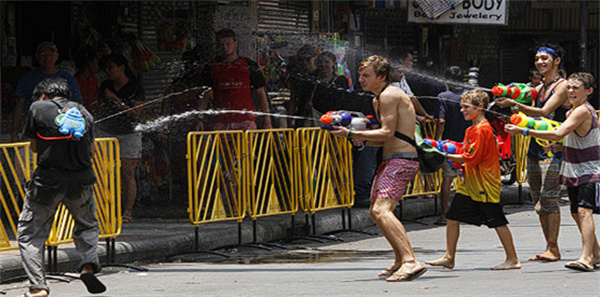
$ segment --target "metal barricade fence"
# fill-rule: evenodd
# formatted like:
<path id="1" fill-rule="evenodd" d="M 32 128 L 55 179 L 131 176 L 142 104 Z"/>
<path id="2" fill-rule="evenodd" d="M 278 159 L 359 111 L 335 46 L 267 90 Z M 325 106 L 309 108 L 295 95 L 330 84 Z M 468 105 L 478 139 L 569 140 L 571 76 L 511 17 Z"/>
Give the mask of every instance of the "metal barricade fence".
<path id="1" fill-rule="evenodd" d="M 36 155 L 30 152 L 30 142 L 14 143 L 0 144 L 1 151 L 0 156 L 0 172 L 2 180 L 0 187 L 0 201 L 2 204 L 0 211 L 0 251 L 19 249 L 16 243 L 17 231 L 17 222 L 21 212 L 22 204 L 25 198 L 25 182 L 31 179 L 31 174 L 35 165 Z"/>
<path id="2" fill-rule="evenodd" d="M 214 131 L 210 132 L 188 132 L 187 158 L 188 162 L 188 187 L 189 201 L 188 212 L 191 223 L 196 226 L 209 222 L 236 220 L 241 223 L 246 214 L 247 197 L 249 178 L 248 170 L 247 143 L 243 131 Z"/>
<path id="3" fill-rule="evenodd" d="M 0 196 L 3 211 L 0 216 L 0 251 L 19 248 L 10 241 L 16 242 L 17 230 L 17 221 L 21 211 L 22 202 L 25 198 L 25 183 L 30 180 L 35 167 L 37 154 L 31 153 L 29 142 L 17 143 L 1 144 L 2 152 L 1 156 L 0 169 L 3 181 Z M 98 138 L 95 143 L 96 152 L 93 158 L 93 167 L 98 181 L 94 186 L 95 201 L 97 209 L 96 214 L 99 224 L 100 234 L 99 238 L 116 238 L 121 232 L 120 171 L 119 144 L 116 138 Z M 55 246 L 66 243 L 72 242 L 72 238 L 74 223 L 73 219 L 64 205 L 60 204 L 55 216 L 50 234 L 46 242 L 46 246 Z M 5 222 L 10 225 L 9 233 L 4 226 Z"/>
<path id="4" fill-rule="evenodd" d="M 334 137 L 329 132 L 319 128 L 301 128 L 297 130 L 300 147 L 299 169 L 302 193 L 299 202 L 304 213 L 314 213 L 315 211 L 335 208 L 350 207 L 354 204 L 353 185 L 353 175 L 351 151 L 352 145 L 346 139 Z"/>
<path id="5" fill-rule="evenodd" d="M 435 195 L 439 194 L 441 187 L 441 169 L 435 173 L 424 175 L 420 172 L 418 172 L 414 179 L 410 181 L 403 198 L 419 196 L 424 195 Z"/>
<path id="6" fill-rule="evenodd" d="M 296 172 L 296 162 L 298 149 L 296 132 L 292 129 L 271 129 L 267 130 L 252 130 L 246 131 L 249 163 L 248 174 L 248 215 L 254 220 L 259 217 L 281 214 L 293 214 L 297 212 L 298 208 L 297 198 L 298 194 L 298 176 Z"/>
<path id="7" fill-rule="evenodd" d="M 115 238 L 120 234 L 122 221 L 121 213 L 120 168 L 120 149 L 118 140 L 115 138 L 97 138 L 94 144 L 96 148 L 93 158 L 93 167 L 97 181 L 94 187 L 94 192 L 96 207 L 96 217 L 99 223 L 100 238 Z M 61 203 L 55 215 L 55 217 L 46 246 L 55 246 L 73 241 L 72 235 L 75 222 L 66 207 Z"/>

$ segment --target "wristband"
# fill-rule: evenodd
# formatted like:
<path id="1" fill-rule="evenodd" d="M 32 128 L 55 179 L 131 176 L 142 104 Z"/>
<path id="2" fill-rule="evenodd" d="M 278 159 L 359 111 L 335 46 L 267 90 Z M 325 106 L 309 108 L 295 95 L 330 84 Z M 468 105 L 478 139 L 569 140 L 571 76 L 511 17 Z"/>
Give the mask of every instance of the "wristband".
<path id="1" fill-rule="evenodd" d="M 526 128 L 522 131 L 522 135 L 527 136 L 529 135 L 529 130 L 530 129 Z"/>
<path id="2" fill-rule="evenodd" d="M 518 111 L 519 108 L 521 104 L 518 102 L 513 106 L 511 108 L 512 110 L 517 111 Z"/>

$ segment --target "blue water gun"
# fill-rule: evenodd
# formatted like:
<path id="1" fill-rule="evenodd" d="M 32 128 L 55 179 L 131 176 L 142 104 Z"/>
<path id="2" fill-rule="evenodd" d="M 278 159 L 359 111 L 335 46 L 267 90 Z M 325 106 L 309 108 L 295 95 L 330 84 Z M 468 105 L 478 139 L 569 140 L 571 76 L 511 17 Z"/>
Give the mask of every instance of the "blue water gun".
<path id="1" fill-rule="evenodd" d="M 422 140 L 429 145 L 436 148 L 442 152 L 449 154 L 460 154 L 464 153 L 463 147 L 462 143 L 450 140 L 437 140 L 427 137 Z M 448 160 L 448 162 L 453 170 L 456 171 L 462 178 L 464 175 L 464 170 L 463 166 L 459 162 L 455 162 Z"/>

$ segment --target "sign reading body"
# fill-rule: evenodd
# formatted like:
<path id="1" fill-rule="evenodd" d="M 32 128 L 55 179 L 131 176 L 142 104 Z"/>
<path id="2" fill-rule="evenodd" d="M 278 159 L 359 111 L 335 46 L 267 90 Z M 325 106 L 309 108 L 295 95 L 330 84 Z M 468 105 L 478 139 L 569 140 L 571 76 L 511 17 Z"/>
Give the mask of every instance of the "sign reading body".
<path id="1" fill-rule="evenodd" d="M 465 24 L 498 25 L 506 25 L 508 20 L 507 11 L 507 2 L 510 0 L 465 0 L 460 3 L 454 8 L 441 15 L 438 19 L 430 20 L 414 0 L 408 6 L 408 22 L 425 23 L 452 24 Z"/>

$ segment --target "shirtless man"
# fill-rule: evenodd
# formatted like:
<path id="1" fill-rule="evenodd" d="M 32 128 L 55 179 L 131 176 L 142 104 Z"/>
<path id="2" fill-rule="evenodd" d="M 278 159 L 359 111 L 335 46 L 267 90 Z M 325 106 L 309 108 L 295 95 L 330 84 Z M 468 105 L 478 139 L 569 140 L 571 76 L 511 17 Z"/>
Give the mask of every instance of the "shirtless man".
<path id="1" fill-rule="evenodd" d="M 388 59 L 375 55 L 363 60 L 358 68 L 359 80 L 363 89 L 374 93 L 373 106 L 381 125 L 379 129 L 359 131 L 351 131 L 343 127 L 335 126 L 331 133 L 339 137 L 346 137 L 353 141 L 355 145 L 359 145 L 366 141 L 371 145 L 383 145 L 383 162 L 379 167 L 372 184 L 371 197 L 370 215 L 393 248 L 395 255 L 395 260 L 393 264 L 379 273 L 379 277 L 386 277 L 386 281 L 392 282 L 401 281 L 410 281 L 422 275 L 427 270 L 416 258 L 402 224 L 393 213 L 408 184 L 418 172 L 419 165 L 415 148 L 410 144 L 395 137 L 397 131 L 414 138 L 416 116 L 414 108 L 409 97 L 400 89 L 389 85 L 388 77 L 391 67 Z"/>
<path id="2" fill-rule="evenodd" d="M 557 242 L 560 223 L 560 209 L 559 205 L 560 191 L 560 186 L 558 178 L 561 162 L 549 160 L 542 147 L 532 138 L 528 153 L 528 181 L 535 205 L 535 209 L 538 214 L 544 236 L 547 243 L 545 252 L 528 259 L 532 261 L 538 260 L 545 261 L 558 261 L 561 257 Z M 560 122 L 565 121 L 567 112 L 571 107 L 568 98 L 566 80 L 559 73 L 563 63 L 564 50 L 555 45 L 546 45 L 538 48 L 534 60 L 536 68 L 543 77 L 542 84 L 537 86 L 538 98 L 530 104 L 521 104 L 512 99 L 504 98 L 496 98 L 495 103 L 500 107 L 510 107 L 515 112 L 522 112 L 531 117 L 545 117 Z M 556 151 L 556 160 L 562 159 L 562 152 Z"/>

